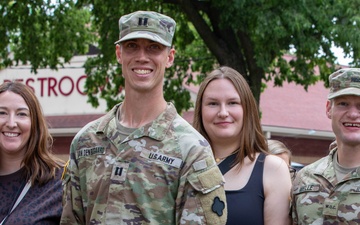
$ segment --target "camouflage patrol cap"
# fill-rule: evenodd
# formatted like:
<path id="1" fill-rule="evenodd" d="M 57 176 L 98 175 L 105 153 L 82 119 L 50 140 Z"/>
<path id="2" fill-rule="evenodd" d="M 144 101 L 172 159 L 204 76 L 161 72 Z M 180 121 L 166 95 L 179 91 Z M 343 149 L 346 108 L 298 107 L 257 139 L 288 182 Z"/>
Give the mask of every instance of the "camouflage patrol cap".
<path id="1" fill-rule="evenodd" d="M 339 96 L 346 95 L 353 95 L 360 96 L 360 68 L 348 68 L 344 69 L 341 69 L 333 73 L 329 76 L 329 80 L 330 92 L 328 96 L 328 99 L 332 99 Z"/>
<path id="2" fill-rule="evenodd" d="M 156 12 L 148 11 L 137 11 L 130 14 L 122 16 L 119 20 L 119 30 L 120 28 L 119 40 L 114 43 L 117 44 L 126 40 L 134 39 L 139 38 L 143 38 L 151 40 L 162 44 L 166 46 L 171 46 L 175 30 L 176 22 L 171 18 L 162 14 Z"/>

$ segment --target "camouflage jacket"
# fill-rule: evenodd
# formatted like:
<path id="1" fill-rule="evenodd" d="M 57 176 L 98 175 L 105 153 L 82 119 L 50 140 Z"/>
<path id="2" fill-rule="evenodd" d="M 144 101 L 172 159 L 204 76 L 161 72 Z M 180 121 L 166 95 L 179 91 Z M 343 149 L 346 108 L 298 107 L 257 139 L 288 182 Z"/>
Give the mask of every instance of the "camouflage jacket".
<path id="1" fill-rule="evenodd" d="M 350 173 L 341 181 L 337 181 L 333 163 L 333 157 L 338 148 L 336 148 L 331 151 L 329 155 L 307 166 L 300 170 L 295 179 L 293 185 L 293 190 L 292 215 L 294 224 L 305 225 L 317 225 L 360 224 L 360 168 L 354 170 Z"/>
<path id="2" fill-rule="evenodd" d="M 75 224 L 132 225 L 149 224 L 153 225 L 176 224 L 225 224 L 227 215 L 224 187 L 224 180 L 215 162 L 209 145 L 201 135 L 188 123 L 178 115 L 174 106 L 169 103 L 166 110 L 156 119 L 151 123 L 137 129 L 125 139 L 121 140 L 117 126 L 115 117 L 119 104 L 103 117 L 86 125 L 74 138 L 71 145 L 70 158 L 63 181 L 64 187 L 63 210 L 61 224 L 71 225 Z"/>

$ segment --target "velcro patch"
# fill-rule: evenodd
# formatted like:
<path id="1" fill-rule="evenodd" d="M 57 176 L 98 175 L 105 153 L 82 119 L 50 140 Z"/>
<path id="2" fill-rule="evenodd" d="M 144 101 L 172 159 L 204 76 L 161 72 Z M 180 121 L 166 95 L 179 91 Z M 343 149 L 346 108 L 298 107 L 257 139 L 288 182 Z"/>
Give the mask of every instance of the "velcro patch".
<path id="1" fill-rule="evenodd" d="M 305 192 L 318 192 L 320 189 L 320 185 L 318 184 L 311 184 L 303 186 L 302 186 L 298 188 L 298 189 L 294 191 L 294 194 L 297 194 Z"/>
<path id="2" fill-rule="evenodd" d="M 358 194 L 360 193 L 360 187 L 358 186 L 353 187 L 349 192 L 351 193 Z"/>
<path id="3" fill-rule="evenodd" d="M 207 164 L 206 160 L 201 160 L 199 161 L 198 161 L 194 163 L 192 164 L 194 165 L 192 165 L 195 171 L 199 171 L 207 168 Z"/>
<path id="4" fill-rule="evenodd" d="M 125 181 L 127 172 L 129 167 L 129 163 L 127 162 L 115 162 L 115 165 L 114 163 L 111 175 L 111 180 L 113 181 L 117 181 L 121 183 Z"/>
<path id="5" fill-rule="evenodd" d="M 339 201 L 338 200 L 334 200 L 326 198 L 324 202 L 323 215 L 333 216 L 337 216 L 338 210 Z"/>
<path id="6" fill-rule="evenodd" d="M 84 148 L 77 151 L 77 154 L 78 158 L 84 157 L 97 154 L 105 154 L 105 148 L 102 146 L 96 146 L 98 147 L 88 148 Z"/>
<path id="7" fill-rule="evenodd" d="M 179 158 L 168 156 L 164 154 L 158 152 L 154 152 L 146 150 L 142 150 L 140 156 L 148 159 L 151 160 L 163 163 L 174 167 L 179 168 L 182 166 L 183 161 Z"/>
<path id="8" fill-rule="evenodd" d="M 218 215 L 220 218 L 223 214 L 223 212 L 225 208 L 225 204 L 223 200 L 222 202 L 218 196 L 216 196 L 213 201 L 212 207 L 212 211 Z"/>

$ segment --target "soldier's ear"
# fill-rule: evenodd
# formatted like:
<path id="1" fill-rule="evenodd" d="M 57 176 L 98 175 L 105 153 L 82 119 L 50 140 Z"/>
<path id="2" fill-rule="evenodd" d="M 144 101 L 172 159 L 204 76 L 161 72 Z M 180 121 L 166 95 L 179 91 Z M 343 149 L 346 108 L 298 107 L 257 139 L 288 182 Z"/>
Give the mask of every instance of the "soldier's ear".
<path id="1" fill-rule="evenodd" d="M 117 59 L 117 61 L 120 65 L 121 63 L 121 47 L 118 43 L 116 46 L 116 51 L 115 51 Z"/>
<path id="2" fill-rule="evenodd" d="M 175 55 L 175 49 L 173 48 L 171 48 L 168 54 L 166 66 L 166 68 L 170 68 L 173 64 Z"/>
<path id="3" fill-rule="evenodd" d="M 330 100 L 328 100 L 326 104 L 326 115 L 330 120 L 331 118 L 332 105 L 332 101 Z"/>

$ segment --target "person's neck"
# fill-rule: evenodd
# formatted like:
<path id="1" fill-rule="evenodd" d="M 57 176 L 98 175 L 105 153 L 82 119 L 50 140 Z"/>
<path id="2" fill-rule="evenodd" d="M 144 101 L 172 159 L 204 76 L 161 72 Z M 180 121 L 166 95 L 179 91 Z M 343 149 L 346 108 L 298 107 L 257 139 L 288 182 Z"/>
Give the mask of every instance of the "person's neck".
<path id="1" fill-rule="evenodd" d="M 0 163 L 0 175 L 6 175 L 11 174 L 17 171 L 21 168 L 22 158 L 23 157 L 7 157 L 2 154 L 1 156 Z"/>
<path id="2" fill-rule="evenodd" d="M 119 120 L 122 125 L 126 127 L 133 128 L 137 128 L 142 126 L 152 121 L 156 118 L 167 108 L 167 103 L 161 94 L 161 96 L 156 96 L 149 94 L 149 95 L 137 97 L 130 96 L 126 96 L 125 99 L 120 108 L 121 111 Z"/>
<path id="3" fill-rule="evenodd" d="M 212 143 L 211 147 L 214 153 L 214 158 L 220 160 L 222 160 L 231 155 L 235 152 L 239 151 L 239 143 L 232 143 L 230 144 L 226 143 L 220 144 L 216 144 Z"/>
<path id="4" fill-rule="evenodd" d="M 338 143 L 337 156 L 338 154 L 338 162 L 342 167 L 351 168 L 360 167 L 360 145 L 358 146 L 351 146 Z"/>

